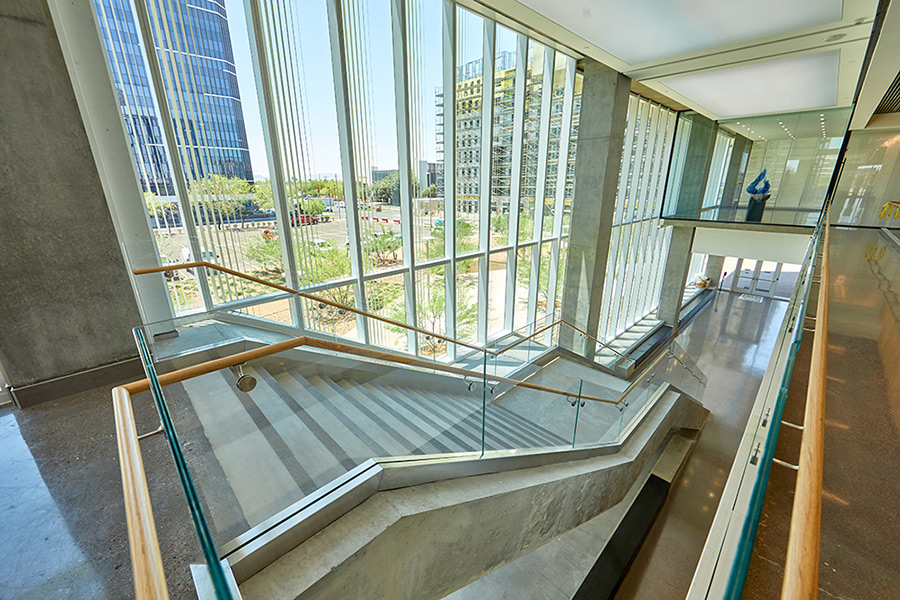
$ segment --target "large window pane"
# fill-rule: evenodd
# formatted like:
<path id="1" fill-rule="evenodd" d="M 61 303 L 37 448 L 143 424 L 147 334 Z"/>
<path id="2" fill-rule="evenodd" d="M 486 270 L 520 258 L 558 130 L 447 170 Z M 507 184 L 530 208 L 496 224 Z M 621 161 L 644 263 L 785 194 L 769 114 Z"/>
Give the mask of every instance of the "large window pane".
<path id="1" fill-rule="evenodd" d="M 446 289 L 447 279 L 445 275 L 447 267 L 440 265 L 418 269 L 416 273 L 416 302 L 418 326 L 424 330 L 447 336 L 446 326 L 447 314 Z M 439 358 L 446 355 L 447 349 L 445 342 L 434 337 L 425 335 L 418 335 L 419 352 L 423 355 L 430 358 Z"/>
<path id="2" fill-rule="evenodd" d="M 497 26 L 496 37 L 493 117 L 492 162 L 491 167 L 491 202 L 490 229 L 492 246 L 507 245 L 508 241 L 511 183 L 513 161 L 514 111 L 514 97 L 516 81 L 517 53 L 518 35 L 505 27 Z"/>
<path id="3" fill-rule="evenodd" d="M 602 340 L 613 339 L 655 310 L 658 303 L 660 274 L 664 266 L 669 234 L 661 234 L 658 217 L 668 160 L 670 154 L 676 116 L 674 111 L 632 94 L 625 125 L 625 136 L 611 236 L 598 337 Z"/>
<path id="4" fill-rule="evenodd" d="M 491 253 L 489 257 L 488 292 L 488 305 L 487 334 L 489 338 L 504 330 L 504 320 L 506 305 L 507 287 L 508 249 L 503 251 Z"/>
<path id="5" fill-rule="evenodd" d="M 380 278 L 366 282 L 365 289 L 367 312 L 406 324 L 406 304 L 404 294 L 404 286 L 403 275 L 398 274 Z M 394 349 L 405 350 L 409 347 L 407 329 L 369 318 L 367 324 L 370 344 Z"/>
<path id="6" fill-rule="evenodd" d="M 547 50 L 544 46 L 533 41 L 529 41 L 526 69 L 524 126 L 523 141 L 521 187 L 518 234 L 518 241 L 529 241 L 534 239 L 535 198 L 536 194 L 541 114 L 541 99 L 543 86 L 544 54 Z"/>
<path id="7" fill-rule="evenodd" d="M 359 204 L 359 227 L 363 270 L 367 274 L 402 264 L 402 242 L 400 231 L 400 185 L 396 122 L 395 87 L 393 67 L 393 48 L 390 0 L 349 0 L 343 3 L 344 37 L 347 60 L 347 74 L 355 171 Z"/>
<path id="8" fill-rule="evenodd" d="M 264 47 L 260 60 L 264 61 L 273 100 L 270 118 L 275 130 L 272 140 L 280 156 L 281 170 L 274 178 L 256 182 L 257 193 L 271 202 L 273 196 L 272 183 L 277 180 L 288 213 L 288 221 L 281 227 L 289 232 L 294 250 L 298 286 L 309 286 L 351 276 L 346 201 L 342 182 L 336 108 L 334 104 L 334 86 L 330 65 L 307 59 L 329 46 L 326 6 L 324 0 L 306 0 L 299 4 L 282 0 L 262 0 L 259 4 L 259 19 L 267 34 L 261 37 Z"/>
<path id="9" fill-rule="evenodd" d="M 478 309 L 477 293 L 478 281 L 478 258 L 457 261 L 456 286 L 456 339 L 466 342 L 475 342 Z"/>
<path id="10" fill-rule="evenodd" d="M 484 76 L 483 69 L 484 19 L 462 8 L 457 8 L 457 17 L 456 138 L 456 251 L 458 255 L 475 250 L 478 246 L 478 210 L 480 193 L 482 121 L 482 88 Z"/>
<path id="11" fill-rule="evenodd" d="M 339 23 L 330 22 L 327 0 L 257 0 L 204 7 L 165 0 L 149 0 L 149 19 L 122 0 L 95 0 L 103 36 L 155 239 L 153 244 L 163 263 L 205 259 L 271 281 L 296 286 L 348 308 L 356 307 L 404 323 L 415 314 L 418 327 L 471 341 L 494 337 L 552 311 L 559 301 L 571 209 L 582 77 L 574 71 L 575 58 L 548 48 L 472 10 L 439 0 L 406 0 L 402 23 L 394 21 L 392 0 L 342 0 Z M 421 333 L 414 349 L 407 331 L 323 302 L 265 298 L 269 287 L 222 274 L 181 271 L 168 281 L 172 304 L 180 312 L 239 300 L 243 315 L 301 323 L 311 330 L 436 357 L 447 355 L 447 345 Z M 153 40 L 152 62 L 145 64 L 138 40 L 143 31 Z M 454 159 L 452 173 L 443 173 L 445 142 Z M 404 57 L 406 81 L 399 80 L 398 58 Z M 444 179 L 453 181 L 445 206 Z M 394 35 L 403 24 L 406 38 Z"/>
<path id="12" fill-rule="evenodd" d="M 560 171 L 559 151 L 560 143 L 568 143 L 568 132 L 562 133 L 564 102 L 565 81 L 567 64 L 570 59 L 561 53 L 556 53 L 552 83 L 551 110 L 547 157 L 547 171 L 543 202 L 542 238 L 548 238 L 551 234 L 553 229 L 556 201 L 556 192 L 557 182 Z M 562 167 L 562 172 L 564 177 L 567 164 L 564 160 Z"/>
<path id="13" fill-rule="evenodd" d="M 441 42 L 443 0 L 407 0 L 408 78 L 411 171 L 413 178 L 413 232 L 415 237 L 414 260 L 420 262 L 444 256 L 445 251 L 442 225 L 444 221 L 443 190 L 443 148 L 444 134 L 443 93 L 441 89 L 444 57 Z"/>

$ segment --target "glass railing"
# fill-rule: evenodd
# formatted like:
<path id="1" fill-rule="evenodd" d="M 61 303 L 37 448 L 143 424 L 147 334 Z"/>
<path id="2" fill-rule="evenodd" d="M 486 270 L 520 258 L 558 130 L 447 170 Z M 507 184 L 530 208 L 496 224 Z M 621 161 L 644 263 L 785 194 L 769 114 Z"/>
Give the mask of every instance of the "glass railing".
<path id="1" fill-rule="evenodd" d="M 662 216 L 666 219 L 676 219 L 696 221 L 703 221 L 808 227 L 815 227 L 824 196 L 812 196 L 804 193 L 795 195 L 785 194 L 770 198 L 754 197 L 743 191 L 735 201 L 721 199 L 719 203 L 708 205 L 701 205 L 688 199 L 679 200 L 677 204 L 666 204 Z"/>
<path id="2" fill-rule="evenodd" d="M 552 314 L 511 332 L 482 349 L 443 340 L 435 352 L 421 353 L 422 343 L 442 339 L 442 335 L 418 331 L 350 310 L 352 324 L 335 306 L 332 314 L 318 316 L 321 327 L 304 331 L 287 322 L 272 323 L 263 312 L 248 315 L 243 304 L 151 323 L 135 329 L 139 351 L 193 518 L 216 595 L 229 599 L 226 553 L 250 532 L 268 528 L 285 514 L 372 459 L 400 458 L 436 460 L 453 457 L 496 458 L 508 453 L 552 451 L 620 444 L 668 383 L 700 400 L 704 383 L 674 343 L 632 384 L 586 364 L 547 353 L 557 346 L 567 325 Z M 297 307 L 279 305 L 278 312 L 297 310 L 308 315 L 310 299 L 304 297 Z M 454 359 L 447 349 L 456 345 Z"/>
<path id="3" fill-rule="evenodd" d="M 822 213 L 809 242 L 798 280 L 789 303 L 773 353 L 726 484 L 716 515 L 694 577 L 688 598 L 720 597 L 737 599 L 741 597 L 761 512 L 795 358 L 800 345 L 816 266 L 816 255 L 824 226 L 824 213 Z"/>

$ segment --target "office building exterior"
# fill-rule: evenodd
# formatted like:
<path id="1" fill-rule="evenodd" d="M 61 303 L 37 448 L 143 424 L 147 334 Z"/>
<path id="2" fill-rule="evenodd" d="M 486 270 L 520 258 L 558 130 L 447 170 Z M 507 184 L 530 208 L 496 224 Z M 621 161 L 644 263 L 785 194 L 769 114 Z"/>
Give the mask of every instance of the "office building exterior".
<path id="1" fill-rule="evenodd" d="M 166 94 L 171 102 L 174 131 L 179 149 L 191 158 L 185 162 L 194 180 L 215 174 L 252 181 L 253 177 L 243 113 L 225 7 L 221 3 L 208 0 L 187 1 L 137 0 L 144 3 L 154 21 L 165 24 L 153 30 L 156 53 L 165 83 Z M 93 0 L 96 16 L 137 169 L 144 191 L 163 196 L 174 196 L 171 171 L 155 104 L 150 91 L 151 82 L 141 47 L 131 0 Z"/>

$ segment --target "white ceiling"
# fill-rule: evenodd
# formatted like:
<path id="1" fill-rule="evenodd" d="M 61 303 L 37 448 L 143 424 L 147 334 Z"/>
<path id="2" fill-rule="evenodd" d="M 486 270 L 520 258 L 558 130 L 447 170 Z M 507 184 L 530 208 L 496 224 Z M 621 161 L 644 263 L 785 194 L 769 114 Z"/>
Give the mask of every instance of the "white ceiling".
<path id="1" fill-rule="evenodd" d="M 800 110 L 850 106 L 871 31 L 878 0 L 477 0 L 565 45 L 622 72 L 650 88 L 713 119 L 750 116 Z"/>
<path id="2" fill-rule="evenodd" d="M 837 100 L 840 51 L 836 49 L 812 54 L 793 55 L 770 61 L 746 64 L 731 68 L 707 71 L 666 79 L 667 86 L 711 111 L 721 118 L 727 118 L 755 114 L 778 113 L 837 106 Z"/>
<path id="3" fill-rule="evenodd" d="M 755 141 L 763 141 L 768 142 L 792 139 L 831 138 L 844 136 L 850 116 L 851 108 L 839 108 L 778 115 L 770 115 L 740 118 L 720 121 L 718 125 Z"/>
<path id="4" fill-rule="evenodd" d="M 843 0 L 568 0 L 519 0 L 525 5 L 546 16 L 630 65 L 635 65 L 781 34 L 841 20 Z"/>

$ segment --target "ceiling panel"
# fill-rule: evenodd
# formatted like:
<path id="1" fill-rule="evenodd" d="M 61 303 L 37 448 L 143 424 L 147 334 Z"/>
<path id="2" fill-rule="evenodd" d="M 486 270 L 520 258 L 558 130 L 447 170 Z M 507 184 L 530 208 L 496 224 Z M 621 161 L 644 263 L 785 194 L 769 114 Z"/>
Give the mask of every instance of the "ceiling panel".
<path id="1" fill-rule="evenodd" d="M 742 135 L 754 141 L 775 141 L 791 139 L 842 137 L 845 133 L 851 113 L 850 107 L 794 113 L 741 118 L 721 121 L 719 125 L 731 131 Z"/>
<path id="2" fill-rule="evenodd" d="M 649 0 L 624 2 L 620 0 L 519 0 L 523 4 L 629 64 L 634 65 L 786 33 L 839 21 L 842 17 L 842 0 L 690 0 Z"/>
<path id="3" fill-rule="evenodd" d="M 747 115 L 787 112 L 834 106 L 837 102 L 840 50 L 830 50 L 823 52 L 802 55 L 682 76 L 661 80 L 665 85 L 702 106 L 722 118 L 737 117 Z"/>

